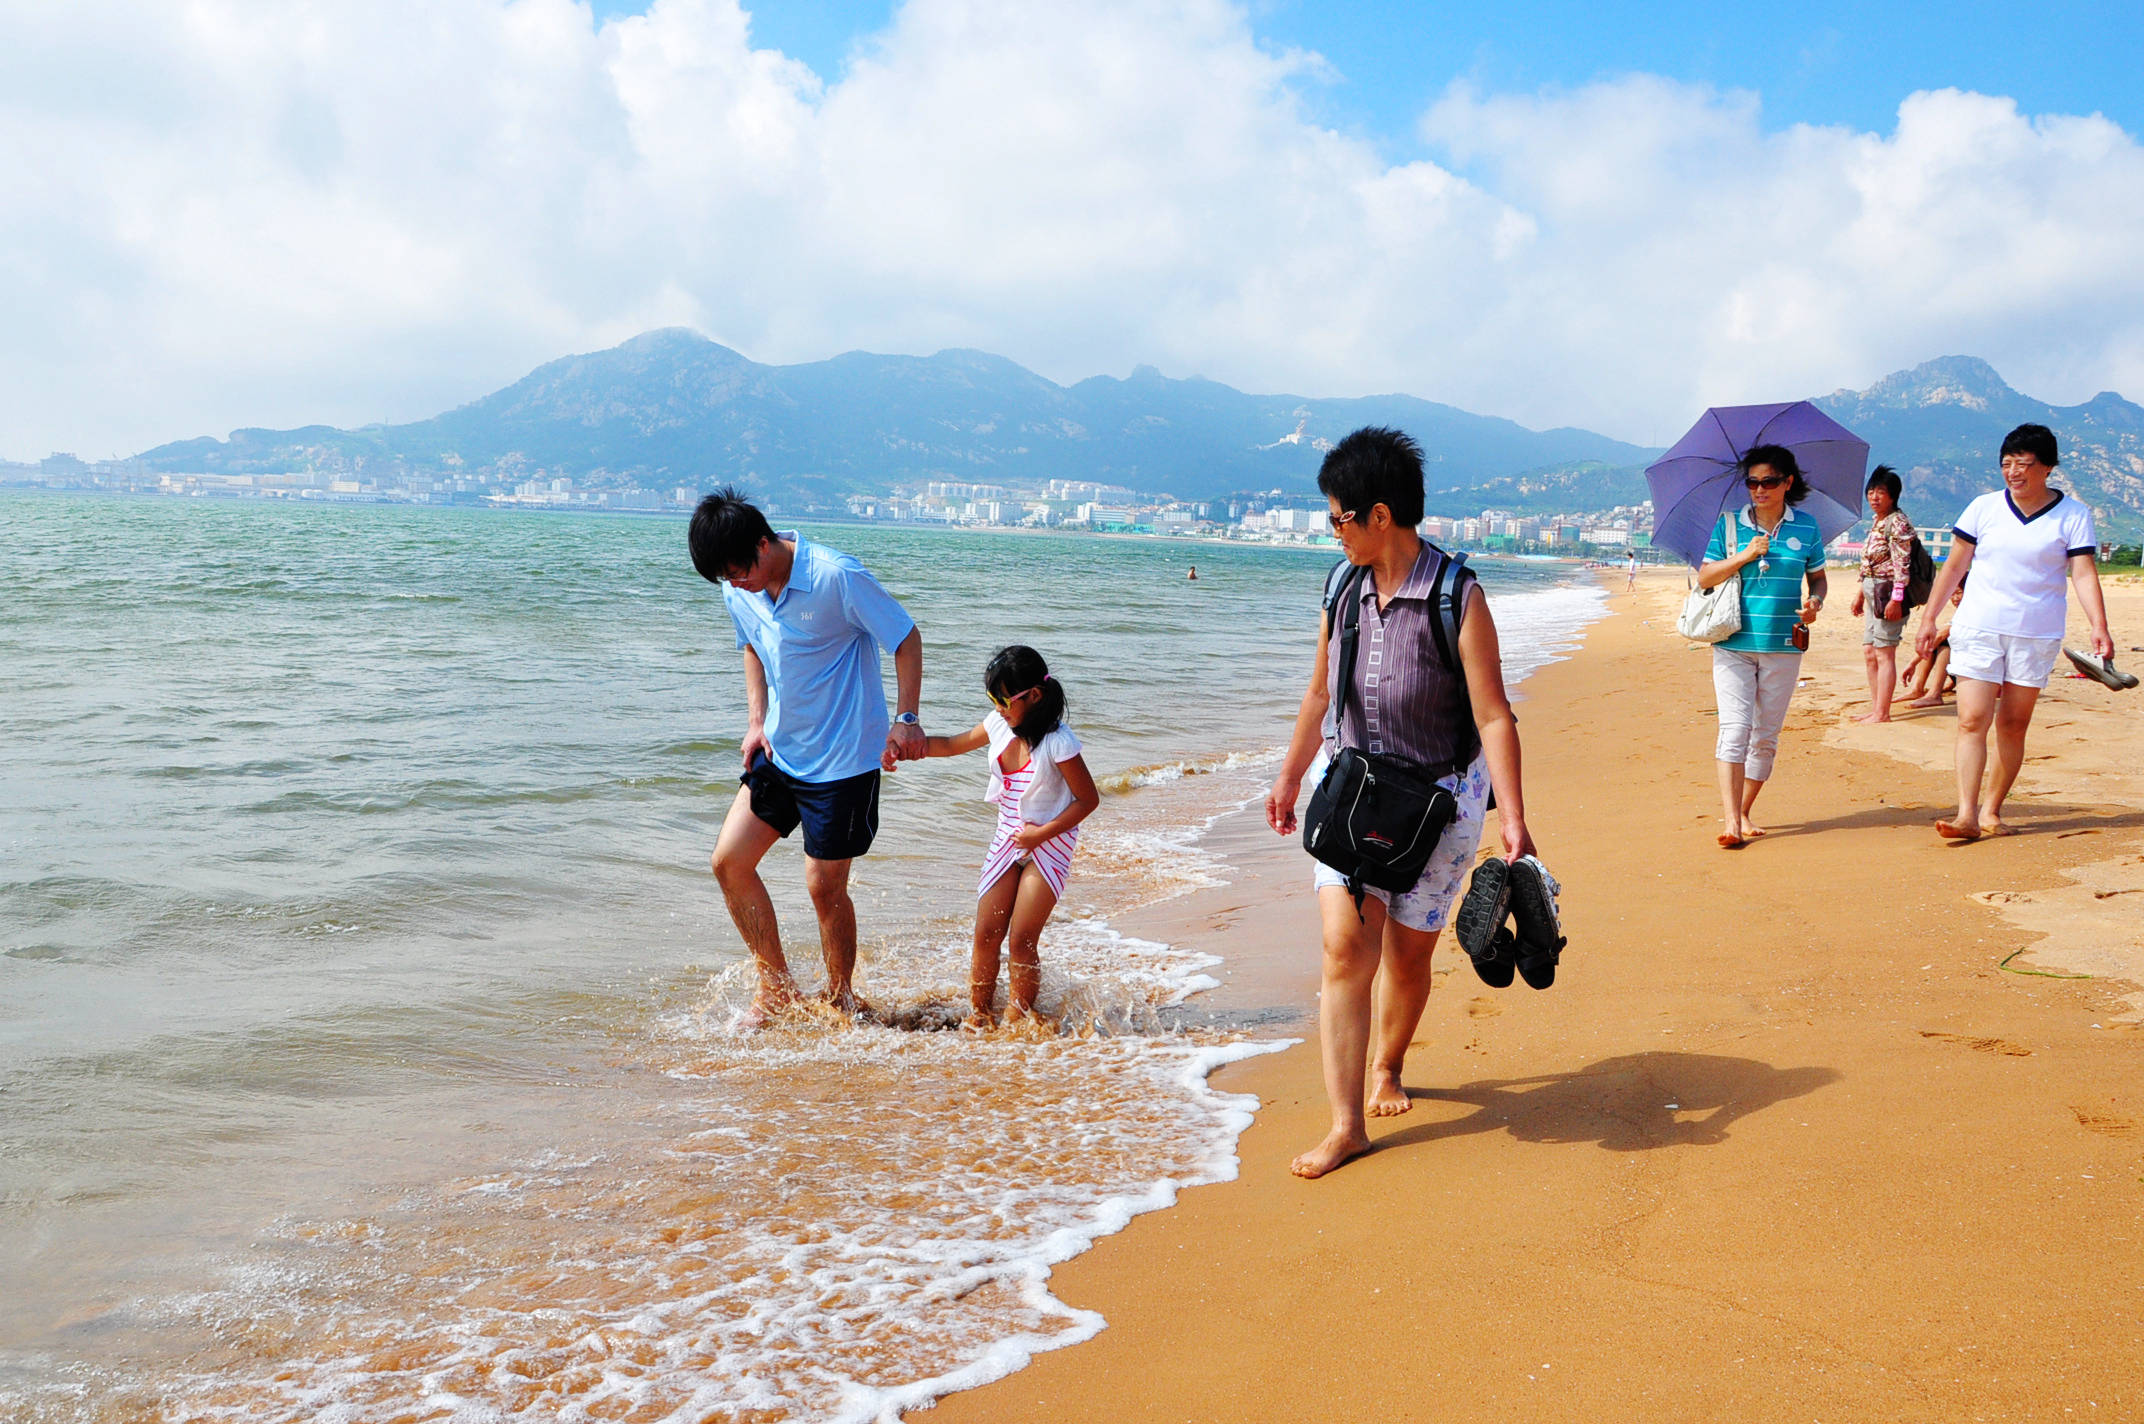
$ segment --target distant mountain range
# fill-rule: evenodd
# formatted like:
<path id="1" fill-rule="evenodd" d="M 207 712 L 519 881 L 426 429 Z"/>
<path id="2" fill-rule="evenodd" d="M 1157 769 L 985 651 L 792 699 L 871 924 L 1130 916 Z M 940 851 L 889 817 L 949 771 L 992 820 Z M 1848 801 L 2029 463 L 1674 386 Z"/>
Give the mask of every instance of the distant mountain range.
<path id="1" fill-rule="evenodd" d="M 1309 491 L 1325 445 L 1364 423 L 1395 424 L 1417 435 L 1430 455 L 1432 488 L 1452 491 L 1535 467 L 1595 461 L 1623 467 L 1650 457 L 1646 449 L 1577 429 L 1540 431 L 1403 395 L 1334 399 L 1248 394 L 1205 379 L 1172 380 L 1145 366 L 1123 380 L 1098 376 L 1064 388 L 1002 357 L 959 349 L 919 358 L 855 353 L 795 366 L 764 366 L 686 329 L 647 332 L 611 350 L 553 361 L 503 390 L 430 420 L 395 426 L 235 431 L 227 441 L 200 439 L 161 446 L 138 457 L 157 470 L 236 474 L 303 470 L 430 470 L 701 487 L 734 480 L 792 505 L 837 504 L 842 495 L 927 479 L 1032 484 L 1054 478 L 1099 482 L 1193 498 L 1250 490 Z"/>
<path id="2" fill-rule="evenodd" d="M 2133 542 L 2144 529 L 2144 408 L 2106 391 L 2079 406 L 2057 407 L 2026 397 L 2009 387 L 1986 361 L 1954 355 L 1890 375 L 1861 393 L 1840 390 L 1815 403 L 1872 445 L 1871 461 L 1891 463 L 1905 481 L 1904 506 L 1917 523 L 1948 523 L 1975 496 L 1999 486 L 1999 446 L 2004 435 L 2020 423 L 2046 424 L 2058 437 L 2062 460 L 2054 482 L 2085 500 L 2098 513 L 2103 540 L 2118 535 Z"/>
<path id="3" fill-rule="evenodd" d="M 1102 482 L 1193 499 L 1251 490 L 1311 491 L 1323 449 L 1361 424 L 1394 424 L 1417 436 L 1428 454 L 1432 513 L 1472 513 L 1488 504 L 1525 511 L 1600 509 L 1645 498 L 1642 466 L 1659 452 L 1570 427 L 1539 431 L 1402 394 L 1340 399 L 1248 394 L 1206 379 L 1168 379 L 1150 367 L 1062 387 L 1002 357 L 959 349 L 921 358 L 854 353 L 794 366 L 764 366 L 686 329 L 649 331 L 610 350 L 552 361 L 495 394 L 423 422 L 355 429 L 239 430 L 223 441 L 206 438 L 160 446 L 137 457 L 152 470 L 176 473 L 438 474 L 502 482 L 562 475 L 585 487 L 703 488 L 737 481 L 787 510 L 838 509 L 842 497 L 930 479 L 1032 485 L 1053 478 Z M 1906 474 L 1908 509 L 1927 522 L 1945 519 L 1996 479 L 1995 445 L 2013 424 L 2038 419 L 2062 436 L 2068 483 L 2124 533 L 2144 526 L 2144 410 L 2110 393 L 2076 408 L 2053 408 L 2013 392 L 1984 361 L 1952 356 L 1818 402 Z"/>

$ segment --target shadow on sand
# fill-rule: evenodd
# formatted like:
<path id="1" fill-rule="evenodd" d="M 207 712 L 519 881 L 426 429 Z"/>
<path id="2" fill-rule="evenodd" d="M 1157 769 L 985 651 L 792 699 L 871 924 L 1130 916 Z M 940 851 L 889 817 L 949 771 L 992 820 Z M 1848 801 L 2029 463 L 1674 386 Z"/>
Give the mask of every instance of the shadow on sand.
<path id="1" fill-rule="evenodd" d="M 2019 836 L 2069 833 L 2080 830 L 2108 831 L 2144 827 L 2144 812 L 2112 810 L 2108 808 L 2019 798 L 2004 806 L 2004 822 Z M 1927 829 L 1933 837 L 1932 821 L 1952 813 L 1950 804 L 1925 806 L 1876 806 L 1824 819 L 1771 824 L 1768 828 L 1772 836 L 1787 837 L 1841 830 L 1880 827 L 1909 827 Z"/>
<path id="2" fill-rule="evenodd" d="M 1503 1131 L 1522 1141 L 1556 1144 L 1593 1143 L 1611 1151 L 1634 1151 L 1684 1145 L 1714 1145 L 1727 1140 L 1729 1127 L 1742 1117 L 1841 1080 L 1840 1072 L 1821 1067 L 1782 1069 L 1751 1059 L 1690 1053 L 1650 1052 L 1615 1057 L 1566 1073 L 1511 1080 L 1489 1080 L 1446 1089 L 1409 1089 L 1416 1100 L 1470 1104 L 1476 1112 L 1454 1120 L 1414 1125 L 1378 1139 L 1377 1151 L 1485 1132 Z"/>

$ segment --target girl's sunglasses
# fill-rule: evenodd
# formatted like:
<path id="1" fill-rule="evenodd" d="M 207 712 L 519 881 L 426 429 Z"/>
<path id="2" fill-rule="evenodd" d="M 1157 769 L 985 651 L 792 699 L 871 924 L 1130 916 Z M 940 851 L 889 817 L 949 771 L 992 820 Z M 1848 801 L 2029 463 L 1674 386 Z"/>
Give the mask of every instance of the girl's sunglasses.
<path id="1" fill-rule="evenodd" d="M 1001 696 L 993 691 L 985 690 L 995 706 L 1002 710 L 1008 708 L 1015 702 L 1033 693 L 1036 689 L 1031 688 L 1023 691 Z"/>
<path id="2" fill-rule="evenodd" d="M 1750 489 L 1761 489 L 1770 490 L 1789 483 L 1789 477 L 1774 475 L 1769 477 L 1761 478 L 1746 477 L 1744 482 L 1746 487 Z"/>

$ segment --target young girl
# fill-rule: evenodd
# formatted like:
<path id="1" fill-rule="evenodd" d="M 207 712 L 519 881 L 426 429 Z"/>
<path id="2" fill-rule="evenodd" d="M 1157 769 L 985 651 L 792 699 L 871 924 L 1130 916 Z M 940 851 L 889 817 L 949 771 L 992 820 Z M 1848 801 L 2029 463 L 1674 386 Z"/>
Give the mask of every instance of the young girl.
<path id="1" fill-rule="evenodd" d="M 969 1028 L 992 1027 L 1001 947 L 1011 932 L 1009 1021 L 1032 1015 L 1040 984 L 1038 938 L 1064 888 L 1080 823 L 1099 806 L 1099 796 L 1075 734 L 1063 724 L 1066 696 L 1034 649 L 1016 644 L 999 651 L 986 666 L 983 683 L 995 709 L 967 733 L 927 738 L 927 757 L 956 756 L 987 746 L 992 760 L 986 800 L 999 806 L 999 819 L 981 874 L 971 967 Z"/>

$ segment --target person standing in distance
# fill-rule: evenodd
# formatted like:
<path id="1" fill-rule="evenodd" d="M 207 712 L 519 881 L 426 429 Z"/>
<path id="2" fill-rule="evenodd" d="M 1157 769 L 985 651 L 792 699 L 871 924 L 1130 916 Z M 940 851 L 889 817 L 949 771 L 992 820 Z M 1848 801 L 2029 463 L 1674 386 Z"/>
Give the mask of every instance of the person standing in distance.
<path id="1" fill-rule="evenodd" d="M 802 825 L 807 889 L 817 918 L 830 1002 L 844 1013 L 868 1012 L 853 988 L 857 926 L 848 886 L 851 862 L 869 849 L 878 827 L 880 759 L 913 760 L 925 756 L 926 740 L 918 715 L 923 664 L 922 638 L 912 619 L 857 559 L 786 531 L 777 533 L 737 489 L 727 487 L 703 498 L 691 519 L 688 540 L 694 567 L 721 588 L 744 664 L 748 723 L 742 743 L 743 784 L 725 819 L 710 863 L 740 936 L 754 957 L 760 981 L 745 1022 L 755 1028 L 800 999 L 782 949 L 772 899 L 756 867 L 774 843 Z M 888 716 L 879 661 L 882 648 L 894 650 L 897 713 Z"/>

